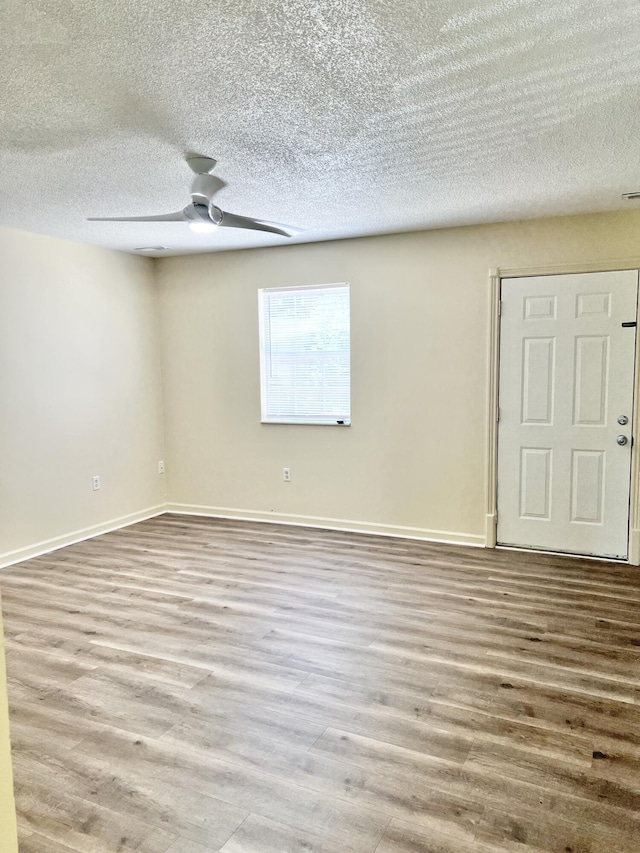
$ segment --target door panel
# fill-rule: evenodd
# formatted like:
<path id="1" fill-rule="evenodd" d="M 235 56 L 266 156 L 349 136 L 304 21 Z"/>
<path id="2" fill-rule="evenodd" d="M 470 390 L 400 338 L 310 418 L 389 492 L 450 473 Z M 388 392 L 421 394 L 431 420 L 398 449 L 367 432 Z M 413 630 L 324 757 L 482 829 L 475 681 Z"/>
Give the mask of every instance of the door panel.
<path id="1" fill-rule="evenodd" d="M 574 425 L 581 426 L 593 425 L 604 426 L 606 422 L 606 410 L 609 373 L 608 357 L 609 351 L 609 336 L 577 336 L 575 340 L 575 373 L 573 382 L 574 392 Z"/>
<path id="2" fill-rule="evenodd" d="M 501 297 L 500 364 L 498 444 L 498 543 L 592 555 L 626 557 L 628 549 L 629 497 L 636 328 L 623 328 L 620 324 L 636 320 L 638 271 L 617 272 L 535 277 L 503 280 Z M 616 421 L 621 414 L 629 419 L 625 426 Z M 616 440 L 622 434 L 628 442 L 621 447 Z"/>
<path id="3" fill-rule="evenodd" d="M 536 297 L 529 297 L 525 298 L 524 303 L 525 308 L 524 313 L 524 319 L 528 320 L 543 319 L 555 319 L 556 313 L 556 296 L 538 296 Z"/>
<path id="4" fill-rule="evenodd" d="M 601 524 L 603 517 L 603 507 L 604 499 L 603 484 L 604 452 L 597 451 L 573 450 L 572 454 L 571 477 L 572 488 L 571 493 L 571 521 L 577 522 Z"/>
<path id="5" fill-rule="evenodd" d="M 522 424 L 552 424 L 553 418 L 553 389 L 555 374 L 555 338 L 524 338 L 522 393 Z"/>
<path id="6" fill-rule="evenodd" d="M 550 448 L 521 448 L 521 464 L 520 515 L 524 518 L 548 519 L 550 516 L 552 452 Z"/>

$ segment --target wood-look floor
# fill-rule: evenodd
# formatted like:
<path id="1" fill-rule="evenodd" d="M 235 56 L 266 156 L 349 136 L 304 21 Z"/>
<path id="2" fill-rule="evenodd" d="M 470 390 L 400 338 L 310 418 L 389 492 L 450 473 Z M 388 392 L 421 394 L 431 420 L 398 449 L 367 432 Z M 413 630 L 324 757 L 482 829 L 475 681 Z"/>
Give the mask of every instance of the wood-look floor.
<path id="1" fill-rule="evenodd" d="M 550 556 L 464 548 L 332 532 L 167 515 L 21 564 L 1 573 L 21 853 L 214 853 L 615 853 L 640 852 L 640 571 L 626 566 Z"/>

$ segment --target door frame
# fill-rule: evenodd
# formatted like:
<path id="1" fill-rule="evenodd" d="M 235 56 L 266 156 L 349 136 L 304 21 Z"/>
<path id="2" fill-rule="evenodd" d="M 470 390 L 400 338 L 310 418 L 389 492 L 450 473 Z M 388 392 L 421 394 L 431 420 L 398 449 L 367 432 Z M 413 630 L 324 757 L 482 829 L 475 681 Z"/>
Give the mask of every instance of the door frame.
<path id="1" fill-rule="evenodd" d="M 577 274 L 630 270 L 640 270 L 640 258 L 596 262 L 563 264 L 518 268 L 497 267 L 489 270 L 487 387 L 486 391 L 487 411 L 487 441 L 485 490 L 486 498 L 485 531 L 485 548 L 495 548 L 497 543 L 497 511 L 498 395 L 500 360 L 500 298 L 502 279 L 550 275 Z M 632 444 L 631 453 L 631 469 L 628 564 L 640 566 L 640 454 L 636 452 L 640 438 L 640 336 L 637 328 L 636 333 Z"/>

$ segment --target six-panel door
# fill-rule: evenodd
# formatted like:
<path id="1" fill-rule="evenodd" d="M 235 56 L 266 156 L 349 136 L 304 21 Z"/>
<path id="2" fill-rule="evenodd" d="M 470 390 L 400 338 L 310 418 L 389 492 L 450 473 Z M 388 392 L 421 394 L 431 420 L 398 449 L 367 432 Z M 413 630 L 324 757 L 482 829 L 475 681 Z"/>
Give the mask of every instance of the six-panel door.
<path id="1" fill-rule="evenodd" d="M 614 272 L 504 279 L 501 287 L 500 368 L 498 443 L 498 544 L 625 558 L 628 552 L 629 496 L 636 327 L 621 325 L 636 321 L 638 271 Z"/>

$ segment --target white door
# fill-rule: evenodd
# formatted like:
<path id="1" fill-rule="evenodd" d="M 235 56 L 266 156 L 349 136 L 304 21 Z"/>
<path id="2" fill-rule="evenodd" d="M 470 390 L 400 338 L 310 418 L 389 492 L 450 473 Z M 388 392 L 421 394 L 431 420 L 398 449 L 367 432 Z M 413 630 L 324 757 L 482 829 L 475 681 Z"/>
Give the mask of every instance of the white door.
<path id="1" fill-rule="evenodd" d="M 635 346 L 635 325 L 636 318 L 638 282 L 637 270 L 575 275 L 557 275 L 502 280 L 501 294 L 500 361 L 498 445 L 498 544 L 583 554 L 626 558 L 628 551 L 628 540 Z"/>

